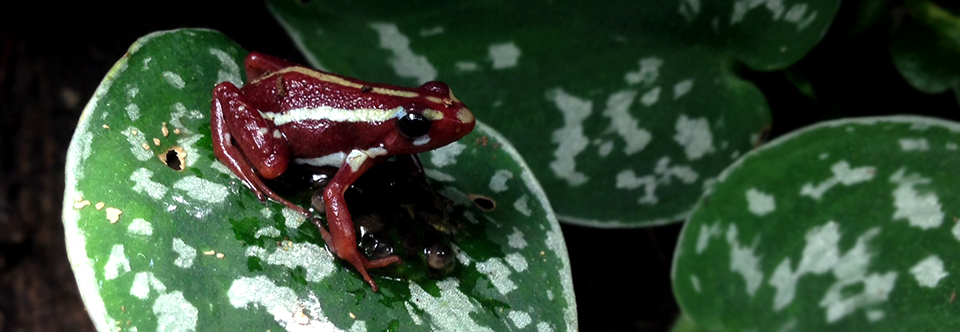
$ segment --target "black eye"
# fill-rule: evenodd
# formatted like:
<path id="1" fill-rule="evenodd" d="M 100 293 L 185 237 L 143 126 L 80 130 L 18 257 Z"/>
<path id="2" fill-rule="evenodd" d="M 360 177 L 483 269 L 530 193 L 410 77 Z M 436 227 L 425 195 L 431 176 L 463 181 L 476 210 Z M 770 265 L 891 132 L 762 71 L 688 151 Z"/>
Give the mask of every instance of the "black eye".
<path id="1" fill-rule="evenodd" d="M 422 114 L 416 113 L 409 113 L 398 120 L 398 128 L 401 133 L 408 138 L 417 138 L 427 134 L 431 126 L 432 122 L 431 120 L 425 118 Z"/>

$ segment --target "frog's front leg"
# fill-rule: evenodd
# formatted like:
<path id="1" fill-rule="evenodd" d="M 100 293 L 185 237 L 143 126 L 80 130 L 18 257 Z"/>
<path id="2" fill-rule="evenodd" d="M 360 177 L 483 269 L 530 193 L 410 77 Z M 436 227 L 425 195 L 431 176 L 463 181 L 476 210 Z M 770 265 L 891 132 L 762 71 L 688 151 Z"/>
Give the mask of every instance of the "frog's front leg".
<path id="1" fill-rule="evenodd" d="M 211 124 L 213 136 L 213 146 L 216 157 L 254 191 L 260 201 L 264 201 L 266 196 L 306 215 L 310 215 L 308 211 L 281 197 L 264 184 L 261 178 L 272 179 L 283 173 L 287 168 L 290 153 L 288 145 L 284 137 L 269 120 L 263 118 L 255 107 L 245 101 L 241 91 L 230 82 L 223 82 L 214 87 L 211 111 Z"/>
<path id="2" fill-rule="evenodd" d="M 377 156 L 371 156 L 368 151 L 354 150 L 347 156 L 345 163 L 333 177 L 325 189 L 324 194 L 328 224 L 330 232 L 326 231 L 319 223 L 314 223 L 319 229 L 324 240 L 336 256 L 347 261 L 358 270 L 364 279 L 376 293 L 378 289 L 376 284 L 365 270 L 369 268 L 377 268 L 400 262 L 400 258 L 395 255 L 391 255 L 373 260 L 369 260 L 358 251 L 357 240 L 351 216 L 344 198 L 344 194 L 347 188 L 353 183 L 366 171 L 376 163 Z"/>

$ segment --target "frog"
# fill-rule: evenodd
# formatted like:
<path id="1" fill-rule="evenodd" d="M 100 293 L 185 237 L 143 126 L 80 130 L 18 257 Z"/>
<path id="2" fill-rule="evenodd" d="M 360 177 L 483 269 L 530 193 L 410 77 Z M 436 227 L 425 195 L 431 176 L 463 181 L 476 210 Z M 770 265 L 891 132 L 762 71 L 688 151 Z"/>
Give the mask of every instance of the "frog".
<path id="1" fill-rule="evenodd" d="M 373 166 L 392 157 L 408 166 L 418 176 L 424 176 L 423 168 L 416 154 L 439 148 L 459 140 L 473 130 L 476 122 L 473 114 L 452 92 L 447 84 L 433 80 L 414 88 L 372 83 L 299 65 L 277 57 L 252 51 L 243 59 L 247 83 L 240 88 L 227 80 L 213 87 L 211 106 L 211 131 L 214 154 L 247 187 L 251 189 L 259 201 L 273 200 L 311 219 L 313 212 L 282 197 L 265 184 L 264 180 L 276 179 L 293 164 L 316 166 L 332 166 L 338 168 L 324 189 L 323 195 L 328 231 L 320 222 L 314 221 L 330 253 L 354 267 L 375 293 L 379 287 L 366 270 L 402 263 L 400 257 L 393 255 L 369 259 L 359 252 L 354 224 L 344 198 L 346 189 Z"/>

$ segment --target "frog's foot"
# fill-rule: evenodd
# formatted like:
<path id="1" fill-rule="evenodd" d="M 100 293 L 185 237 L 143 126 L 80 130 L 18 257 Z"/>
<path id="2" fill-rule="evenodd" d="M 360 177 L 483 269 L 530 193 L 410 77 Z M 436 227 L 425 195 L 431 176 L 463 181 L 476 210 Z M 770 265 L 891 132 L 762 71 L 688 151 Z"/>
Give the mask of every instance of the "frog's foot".
<path id="1" fill-rule="evenodd" d="M 378 292 L 378 286 L 366 270 L 373 268 L 379 268 L 388 266 L 392 264 L 398 264 L 402 262 L 398 255 L 390 255 L 372 260 L 366 259 L 357 249 L 355 245 L 352 247 L 339 247 L 333 239 L 333 237 L 320 222 L 319 218 L 311 218 L 311 222 L 317 227 L 322 237 L 328 248 L 334 256 L 347 261 L 360 273 L 363 278 L 371 287 L 374 292 Z"/>
<path id="2" fill-rule="evenodd" d="M 351 263 L 360 273 L 365 281 L 369 284 L 374 292 L 378 292 L 378 286 L 366 270 L 370 268 L 378 268 L 387 266 L 396 263 L 400 263 L 401 259 L 395 255 L 391 255 L 373 260 L 368 260 L 364 257 L 356 250 L 347 250 L 348 252 L 343 255 L 337 255 Z"/>

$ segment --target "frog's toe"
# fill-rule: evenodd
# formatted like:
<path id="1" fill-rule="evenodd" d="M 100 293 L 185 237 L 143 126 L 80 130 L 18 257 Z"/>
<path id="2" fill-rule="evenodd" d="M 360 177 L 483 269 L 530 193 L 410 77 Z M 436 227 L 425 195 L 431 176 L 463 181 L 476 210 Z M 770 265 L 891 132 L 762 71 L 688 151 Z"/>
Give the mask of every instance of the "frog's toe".
<path id="1" fill-rule="evenodd" d="M 368 261 L 365 265 L 366 268 L 379 268 L 388 266 L 394 264 L 398 264 L 403 261 L 398 256 L 394 255 L 390 255 L 384 257 Z"/>

